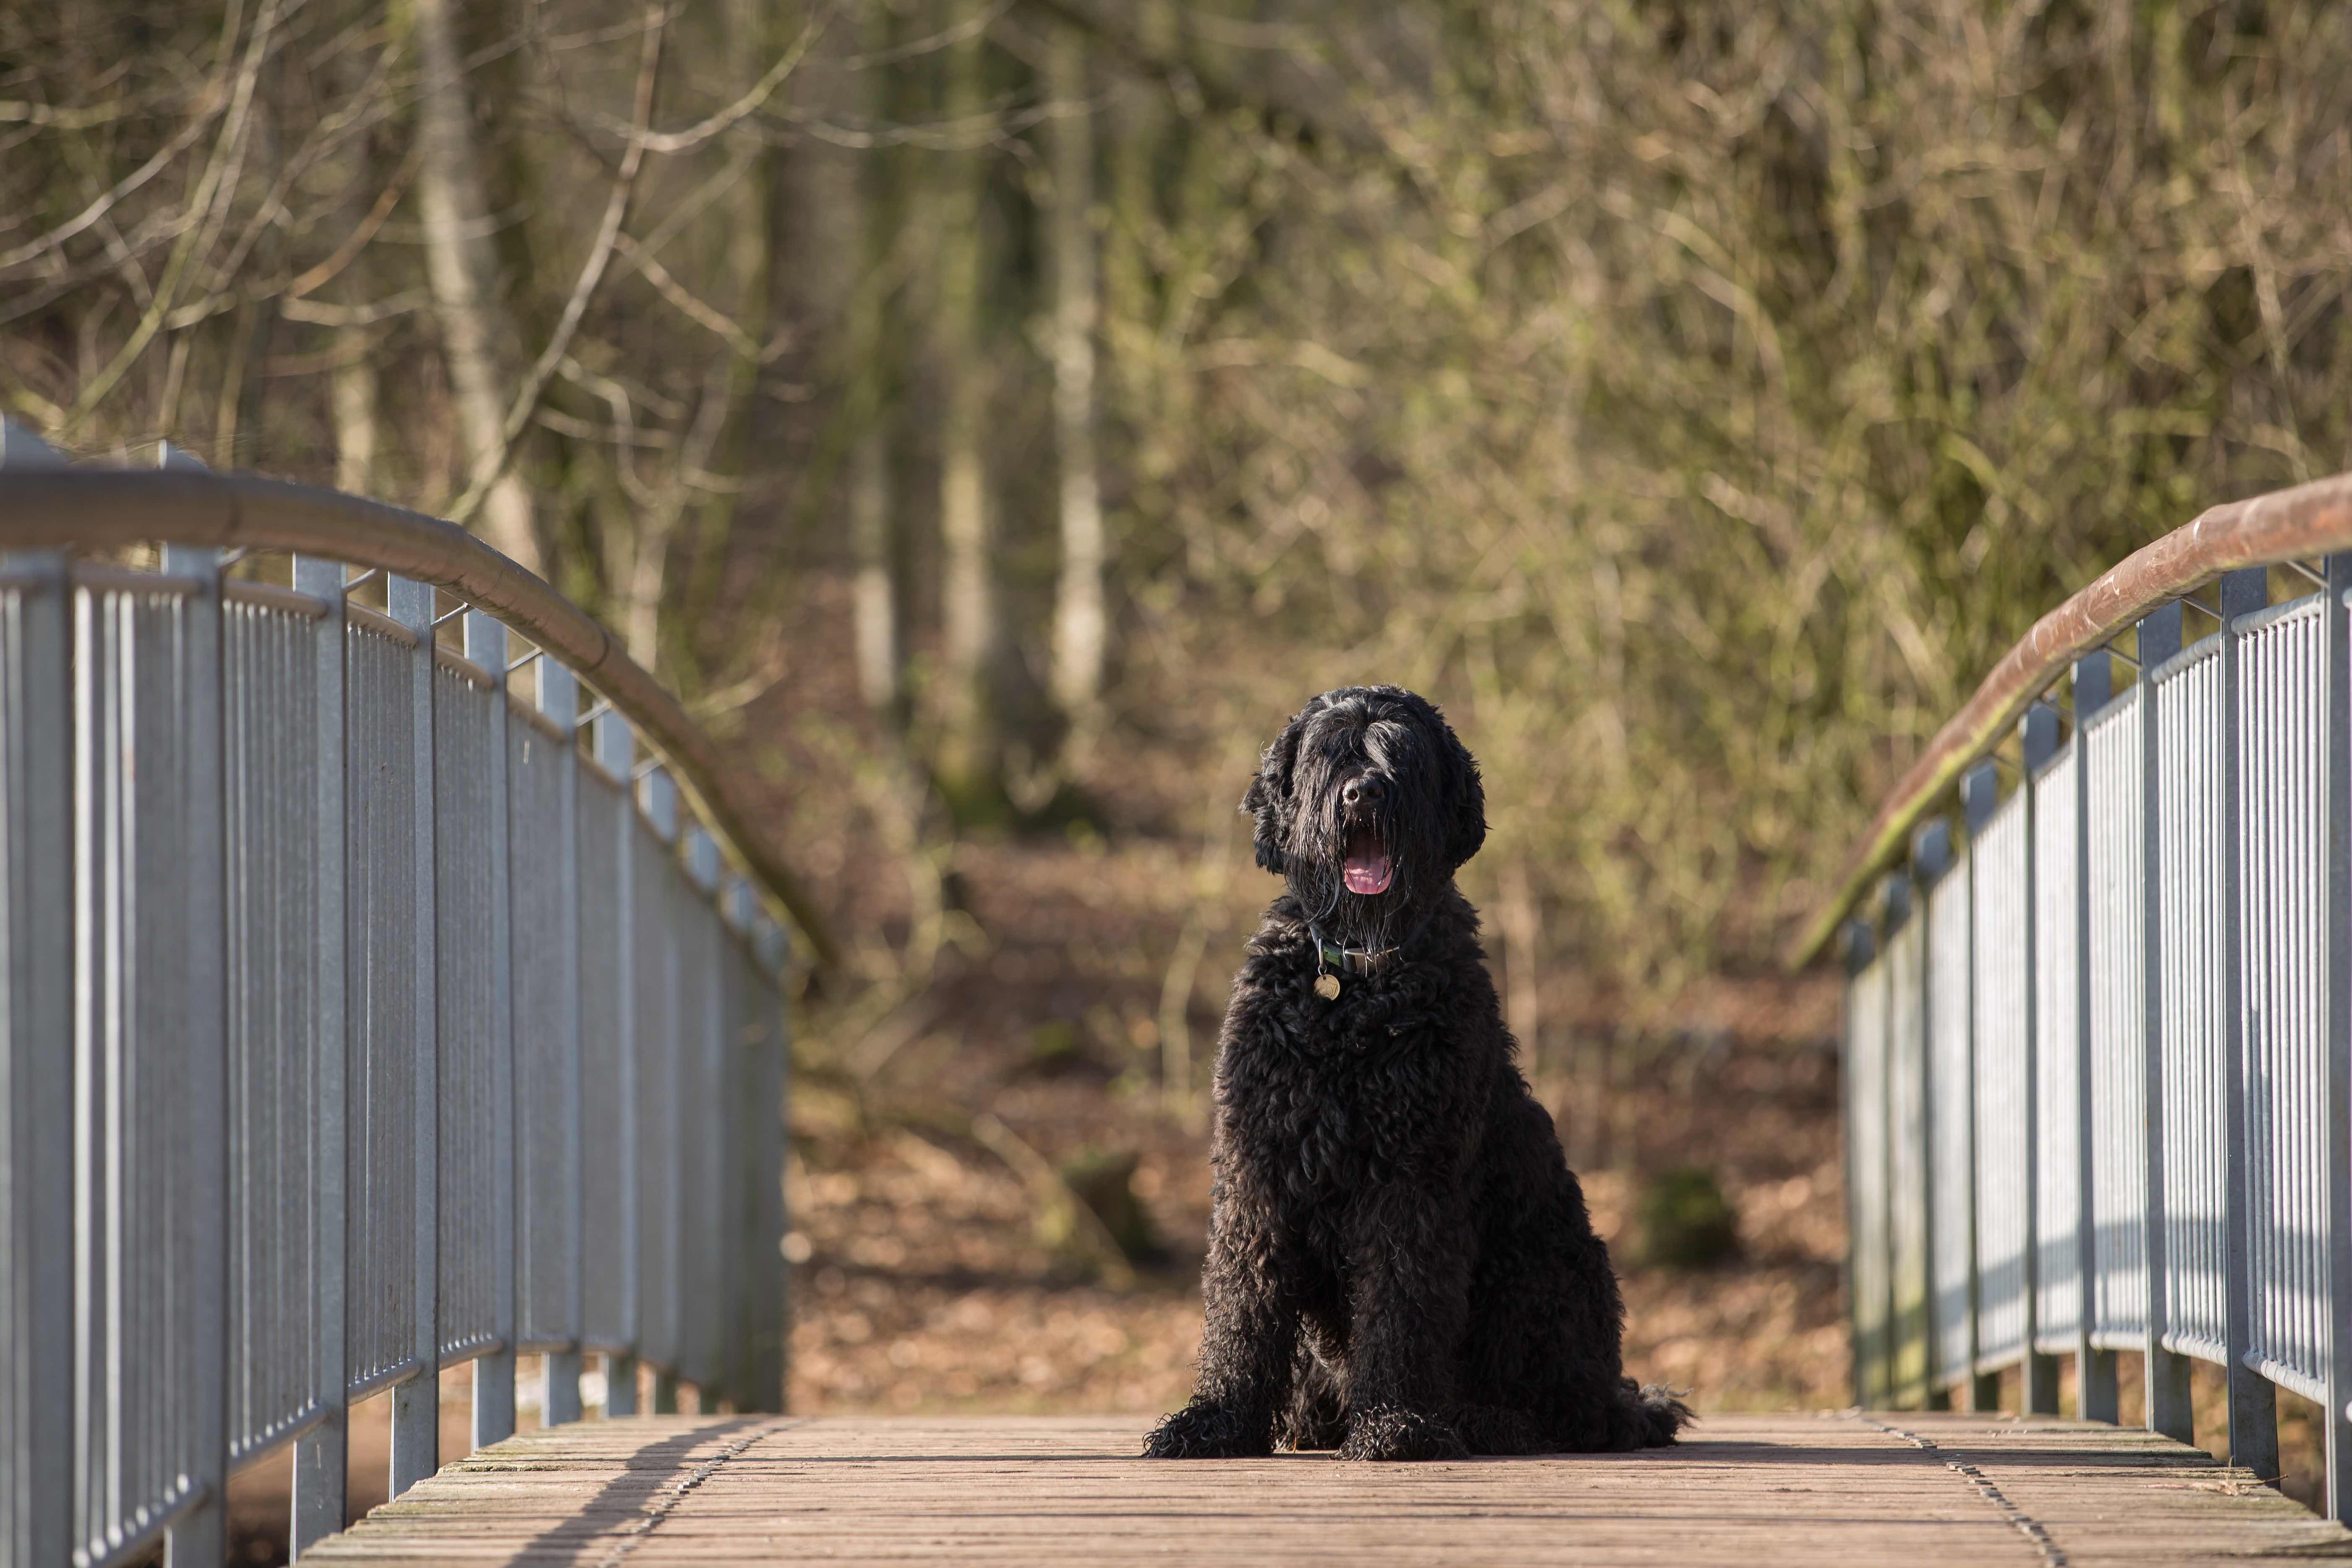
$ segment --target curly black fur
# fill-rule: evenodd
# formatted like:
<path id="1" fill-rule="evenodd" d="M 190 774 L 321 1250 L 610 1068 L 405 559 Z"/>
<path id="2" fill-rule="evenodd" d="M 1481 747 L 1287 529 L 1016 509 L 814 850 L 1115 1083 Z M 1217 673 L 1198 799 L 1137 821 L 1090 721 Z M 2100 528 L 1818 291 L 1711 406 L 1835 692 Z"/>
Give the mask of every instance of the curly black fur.
<path id="1" fill-rule="evenodd" d="M 1671 1443 L 1690 1412 L 1662 1390 L 1639 1388 L 1621 1372 L 1622 1308 L 1616 1280 L 1547 1114 L 1521 1077 L 1477 938 L 1477 917 L 1452 878 L 1485 841 L 1484 797 L 1475 763 L 1433 706 L 1398 687 L 1338 689 L 1312 699 L 1267 749 L 1243 807 L 1255 815 L 1257 862 L 1287 881 L 1250 944 L 1223 1027 L 1216 1073 L 1213 1214 L 1203 1280 L 1207 1317 L 1195 1395 L 1149 1436 L 1150 1457 L 1264 1456 L 1275 1447 L 1334 1448 L 1347 1459 L 1438 1459 L 1484 1453 L 1624 1449 Z M 1320 966 L 1309 922 L 1336 946 L 1370 950 L 1402 946 L 1374 974 L 1345 975 L 1336 1001 L 1314 991 Z M 1348 891 L 1342 863 L 1368 847 L 1387 853 L 1392 876 L 1377 894 Z"/>

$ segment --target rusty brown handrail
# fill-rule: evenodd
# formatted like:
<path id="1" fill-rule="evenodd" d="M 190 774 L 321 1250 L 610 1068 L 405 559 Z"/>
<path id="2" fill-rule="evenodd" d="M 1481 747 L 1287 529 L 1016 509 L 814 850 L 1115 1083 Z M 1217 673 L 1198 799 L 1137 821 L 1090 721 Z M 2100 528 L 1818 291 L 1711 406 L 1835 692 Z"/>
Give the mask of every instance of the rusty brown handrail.
<path id="1" fill-rule="evenodd" d="M 543 580 L 456 525 L 423 514 L 330 490 L 252 476 L 185 469 L 34 468 L 0 470 L 0 549 L 105 548 L 153 541 L 310 553 L 375 568 L 448 590 L 497 617 L 588 681 L 660 751 L 700 810 L 759 885 L 792 917 L 822 970 L 837 967 L 841 955 L 823 915 L 730 781 L 715 747 L 677 701 L 598 623 Z"/>
<path id="2" fill-rule="evenodd" d="M 1790 968 L 1801 967 L 1818 957 L 1876 874 L 1898 857 L 1912 830 L 1970 765 L 1991 751 L 2032 703 L 2079 656 L 2095 650 L 2154 610 L 2231 570 L 2352 550 L 2352 473 L 2210 508 L 2189 524 L 2143 547 L 2040 620 L 2000 661 L 1967 704 L 1943 727 L 1882 806 L 1840 877 L 1836 892 L 1787 947 L 1783 958 Z"/>

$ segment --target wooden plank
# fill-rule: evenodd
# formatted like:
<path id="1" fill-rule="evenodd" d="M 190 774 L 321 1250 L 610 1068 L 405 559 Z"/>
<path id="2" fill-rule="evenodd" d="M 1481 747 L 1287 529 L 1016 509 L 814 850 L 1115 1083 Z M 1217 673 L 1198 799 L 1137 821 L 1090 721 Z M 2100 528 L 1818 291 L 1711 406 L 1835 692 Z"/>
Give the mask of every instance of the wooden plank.
<path id="1" fill-rule="evenodd" d="M 1905 1413 L 1882 1416 L 1714 1416 L 1680 1447 L 1641 1453 L 1393 1466 L 1345 1465 L 1319 1453 L 1232 1462 L 1150 1462 L 1134 1458 L 1146 1423 L 1134 1417 L 657 1418 L 585 1423 L 531 1433 L 477 1452 L 314 1551 L 318 1560 L 362 1563 L 597 1562 L 643 1568 L 769 1559 L 808 1564 L 888 1562 L 1051 1564 L 1148 1560 L 1156 1563 L 1717 1564 L 1740 1568 L 1834 1562 L 1894 1564 L 2201 1564 L 2257 1552 L 2352 1554 L 2352 1535 L 2177 1443 L 2137 1430 L 2065 1422 Z"/>

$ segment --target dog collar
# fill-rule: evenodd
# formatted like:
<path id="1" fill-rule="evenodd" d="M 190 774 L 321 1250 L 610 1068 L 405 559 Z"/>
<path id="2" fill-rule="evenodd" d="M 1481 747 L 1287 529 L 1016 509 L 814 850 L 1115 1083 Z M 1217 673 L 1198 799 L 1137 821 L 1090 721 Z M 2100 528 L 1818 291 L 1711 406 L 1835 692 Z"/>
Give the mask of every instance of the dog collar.
<path id="1" fill-rule="evenodd" d="M 1337 998 L 1339 982 L 1331 968 L 1360 976 L 1369 976 L 1376 973 L 1384 961 L 1402 949 L 1403 943 L 1375 950 L 1349 948 L 1334 945 L 1326 940 L 1317 925 L 1309 923 L 1307 930 L 1317 947 L 1318 993 L 1329 1000 Z"/>
<path id="2" fill-rule="evenodd" d="M 1335 946 L 1315 933 L 1319 966 L 1328 964 L 1353 974 L 1368 976 L 1375 972 L 1382 961 L 1401 950 L 1397 945 L 1377 950 L 1355 949 Z"/>

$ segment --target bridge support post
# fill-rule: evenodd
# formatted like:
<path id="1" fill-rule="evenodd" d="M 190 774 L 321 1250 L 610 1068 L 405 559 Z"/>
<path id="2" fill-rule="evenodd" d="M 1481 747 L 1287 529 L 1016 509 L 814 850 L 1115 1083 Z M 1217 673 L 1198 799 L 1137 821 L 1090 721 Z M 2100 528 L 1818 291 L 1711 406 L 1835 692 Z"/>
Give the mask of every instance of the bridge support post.
<path id="1" fill-rule="evenodd" d="M 490 834 L 490 909 L 492 1124 L 497 1131 L 488 1197 L 491 1218 L 494 1324 L 499 1347 L 478 1357 L 474 1367 L 472 1443 L 478 1448 L 506 1439 L 515 1429 L 518 1314 L 516 1294 L 517 1127 L 514 1099 L 511 854 L 507 639 L 504 627 L 490 615 L 475 609 L 463 617 L 465 654 L 491 677 L 491 744 L 488 762 L 490 802 L 497 820 Z"/>
<path id="2" fill-rule="evenodd" d="M 1862 1010 L 1853 993 L 1874 957 L 1873 929 L 1866 921 L 1849 918 L 1841 928 L 1842 954 L 1848 978 L 1839 1077 L 1843 1102 L 1842 1150 L 1847 1212 L 1849 1303 L 1849 1383 L 1856 1406 L 1871 1405 L 1876 1379 L 1876 1332 L 1868 1301 L 1862 1288 L 1864 1254 L 1872 1245 L 1872 1228 L 1865 1223 L 1867 1183 L 1872 1174 L 1856 1156 L 1855 1145 L 1864 1109 L 1856 1088 L 1863 1075 L 1863 1052 L 1880 1049 L 1880 1042 L 1864 1040 L 1859 1018 Z"/>
<path id="3" fill-rule="evenodd" d="M 388 1496 L 397 1497 L 438 1469 L 437 1185 L 437 1027 L 435 835 L 435 594 L 431 585 L 395 577 L 386 578 L 389 616 L 416 635 L 410 714 L 415 844 L 419 846 L 413 893 L 416 919 L 414 983 L 416 1028 L 413 1110 L 415 1140 L 415 1326 L 414 1351 L 420 1369 L 392 1390 L 392 1437 Z"/>
<path id="4" fill-rule="evenodd" d="M 639 1373 L 637 1357 L 625 1354 L 607 1354 L 604 1357 L 606 1393 L 605 1411 L 608 1416 L 627 1416 L 638 1414 L 638 1391 Z"/>
<path id="5" fill-rule="evenodd" d="M 2230 1462 L 2269 1482 L 2281 1476 L 2273 1383 L 2248 1362 L 2253 1343 L 2252 1260 L 2249 1243 L 2251 1174 L 2246 1124 L 2243 1018 L 2244 992 L 2242 910 L 2243 853 L 2240 832 L 2242 807 L 2241 647 L 2233 620 L 2266 606 L 2268 570 L 2256 568 L 2228 573 L 2219 584 L 2223 729 L 2221 738 L 2221 852 L 2224 1124 L 2231 1135 L 2225 1180 L 2226 1273 L 2225 1338 Z"/>
<path id="6" fill-rule="evenodd" d="M 751 1013 L 735 1023 L 746 1143 L 738 1155 L 738 1175 L 729 1178 L 743 1187 L 734 1253 L 727 1394 L 736 1412 L 782 1412 L 785 1405 L 785 1345 L 788 1280 L 782 1250 L 786 1222 L 782 1167 L 789 1043 L 781 999 L 785 955 L 782 932 L 765 920 L 747 883 L 735 881 L 730 897 L 730 921 L 749 946 L 760 968 L 779 988 L 763 998 L 757 988 L 740 998 Z"/>
<path id="7" fill-rule="evenodd" d="M 614 965 L 617 1001 L 620 1130 L 618 1147 L 604 1152 L 619 1172 L 622 1207 L 619 1233 L 595 1239 L 614 1254 L 623 1288 L 625 1337 L 633 1347 L 642 1334 L 643 1312 L 639 1277 L 640 1186 L 638 1181 L 636 980 L 634 810 L 625 808 L 618 815 L 614 852 L 615 883 L 604 894 L 614 901 L 617 949 L 602 960 Z M 612 779 L 627 781 L 634 772 L 635 739 L 629 726 L 617 715 L 606 713 L 592 725 L 592 748 L 601 768 Z M 607 1416 L 638 1415 L 638 1359 L 632 1349 L 605 1354 Z"/>
<path id="8" fill-rule="evenodd" d="M 2113 692 L 2110 657 L 2103 650 L 2076 660 L 2073 675 L 2074 773 L 2078 829 L 2075 838 L 2077 1028 L 2079 1202 L 2077 1216 L 2077 1254 L 2081 1292 L 2076 1353 L 2078 1419 L 2114 1423 L 2119 1419 L 2119 1389 L 2114 1352 L 2095 1345 L 2099 1300 L 2096 1287 L 2098 1265 L 2094 1180 L 2095 1091 L 2090 1037 L 2090 869 L 2091 812 L 2088 753 L 2083 732 L 2089 719 L 2110 700 Z"/>
<path id="9" fill-rule="evenodd" d="M 66 1049 L 75 1030 L 75 922 L 58 914 L 75 908 L 70 609 L 64 556 L 46 551 L 10 554 L 4 561 L 9 585 L 0 591 L 0 960 L 6 971 L 0 995 L 0 1080 L 5 1080 L 5 1184 L 0 1186 L 0 1245 L 5 1251 L 14 1295 L 0 1303 L 0 1448 L 9 1500 L 0 1504 L 0 1561 L 62 1563 L 70 1560 L 73 1448 L 58 1424 L 71 1420 L 75 1333 L 74 1063 Z M 63 465 L 18 427 L 0 421 L 0 467 Z"/>
<path id="10" fill-rule="evenodd" d="M 2046 1178 L 2042 1168 L 2042 1046 L 2037 1027 L 2025 1029 L 2025 1359 L 2017 1378 L 2025 1416 L 2058 1416 L 2058 1358 L 2036 1348 L 2042 1334 L 2042 1185 Z M 2031 706 L 2018 722 L 2018 754 L 2023 765 L 2028 844 L 2034 842 L 2034 778 L 2058 752 L 2058 711 L 2045 701 Z M 2030 848 L 2025 855 L 2025 1019 L 2042 1019 L 2034 928 L 2042 901 L 2033 880 L 2042 873 Z"/>
<path id="11" fill-rule="evenodd" d="M 229 1231 L 225 768 L 220 556 L 211 548 L 167 546 L 163 554 L 166 574 L 194 579 L 198 586 L 184 602 L 183 630 L 188 839 L 184 848 L 189 923 L 184 1030 L 179 1042 L 188 1094 L 186 1127 L 193 1140 L 185 1198 L 192 1225 L 188 1275 L 180 1281 L 180 1325 L 190 1353 L 185 1390 L 190 1461 L 202 1499 L 167 1531 L 166 1562 L 173 1568 L 205 1568 L 226 1560 L 227 1537 L 229 1305 L 228 1280 Z"/>
<path id="12" fill-rule="evenodd" d="M 1888 1309 L 1888 1407 L 1926 1409 L 1932 1383 L 1929 1314 L 1928 1214 L 1929 1209 L 1927 1094 L 1929 954 L 1926 885 L 1907 868 L 1887 877 L 1890 1024 L 1885 1070 L 1887 1115 Z"/>
<path id="13" fill-rule="evenodd" d="M 328 936 L 318 946 L 313 1113 L 318 1156 L 313 1269 L 318 1331 L 317 1389 L 323 1414 L 320 1423 L 295 1443 L 290 1551 L 295 1559 L 343 1528 L 347 1511 L 346 1208 L 346 885 L 344 680 L 346 632 L 344 563 L 304 556 L 293 562 L 294 587 L 325 603 L 313 662 L 316 696 L 314 869 L 319 930 Z"/>
<path id="14" fill-rule="evenodd" d="M 2352 626 L 2347 626 L 2347 591 L 2352 591 L 2352 554 L 2337 554 L 2326 559 L 2325 611 L 2326 691 L 2324 761 L 2327 819 L 2325 934 L 2325 1022 L 2326 1302 L 2326 1511 L 2328 1518 L 2352 1523 Z"/>
<path id="15" fill-rule="evenodd" d="M 563 1044 L 557 1119 L 567 1131 L 563 1152 L 568 1197 L 563 1224 L 567 1252 L 562 1331 L 570 1343 L 543 1353 L 541 1411 L 545 1425 L 567 1424 L 582 1419 L 580 1340 L 584 1312 L 584 1249 L 582 1052 L 580 864 L 578 818 L 579 765 L 577 757 L 578 685 L 572 673 L 554 659 L 541 658 L 536 666 L 535 702 L 538 712 L 560 730 L 565 764 L 560 774 L 558 814 L 559 893 L 562 925 L 556 946 L 560 957 L 561 1035 Z"/>
<path id="16" fill-rule="evenodd" d="M 1923 1409 L 1947 1411 L 1953 1407 L 1953 1389 L 1942 1377 L 1942 1339 L 1948 1325 L 1937 1266 L 1943 1241 L 1939 1221 L 1943 1203 L 1942 1187 L 1951 1176 L 1938 1168 L 1938 1127 L 1946 1115 L 1967 1116 L 1968 1106 L 1949 1107 L 1940 1103 L 1935 1066 L 1939 1052 L 1938 1022 L 1945 1005 L 1937 986 L 1942 961 L 1933 913 L 1945 880 L 1954 875 L 1951 823 L 1937 816 L 1916 830 L 1911 843 L 1912 870 L 1917 883 L 1916 918 L 1921 923 L 1916 1134 L 1921 1181 L 1918 1197 L 1919 1302 L 1917 1316 Z M 1973 1287 L 1961 1312 L 1971 1351 L 1974 1343 Z"/>
<path id="17" fill-rule="evenodd" d="M 678 1360 L 685 1343 L 681 1284 L 685 1223 L 683 1171 L 687 1135 L 685 1076 L 680 945 L 674 930 L 632 932 L 638 951 L 649 942 L 658 943 L 657 981 L 662 989 L 653 1013 L 660 1021 L 651 1038 L 640 1033 L 635 1041 L 640 1119 L 646 1115 L 648 1100 L 661 1121 L 649 1127 L 641 1119 L 635 1149 L 639 1163 L 637 1210 L 638 1346 L 655 1364 L 652 1414 L 677 1414 Z M 677 785 L 665 768 L 646 768 L 638 789 L 642 816 L 668 854 L 677 854 L 681 832 Z M 638 998 L 638 1017 L 646 1017 L 646 998 Z"/>
<path id="18" fill-rule="evenodd" d="M 2144 1228 L 2147 1288 L 2144 1364 L 2146 1427 L 2188 1444 L 2194 1437 L 2189 1358 L 2166 1345 L 2170 1311 L 2167 1281 L 2165 1092 L 2163 1064 L 2162 946 L 2158 934 L 2166 915 L 2161 897 L 2159 720 L 2153 677 L 2158 667 L 2181 651 L 2184 611 L 2177 601 L 2159 609 L 2137 623 L 2137 649 L 2141 668 L 2142 872 L 2141 924 L 2143 969 L 2146 1193 Z"/>
<path id="19" fill-rule="evenodd" d="M 1969 1409 L 1999 1411 L 2001 1406 L 2001 1375 L 1982 1370 L 1986 1338 L 1983 1330 L 1983 1247 L 1978 1235 L 1983 1226 L 1983 1175 L 1977 1167 L 1983 1156 L 1983 1129 L 1977 1125 L 1976 1084 L 1980 1068 L 1975 1055 L 1981 998 L 1976 995 L 1976 915 L 1978 854 L 1972 848 L 1969 857 L 1969 1069 L 1959 1113 L 1969 1118 L 1969 1172 L 1966 1178 L 1969 1196 Z M 1972 846 L 2001 802 L 2001 773 L 1989 758 L 1960 777 L 1959 804 Z"/>
<path id="20" fill-rule="evenodd" d="M 2023 1319 L 2021 1399 L 2025 1414 L 2057 1416 L 2060 1408 L 2059 1359 L 2040 1349 L 2040 1194 L 2046 1176 L 2040 1165 L 2042 1117 L 2046 1113 L 2040 1099 L 2039 983 L 2037 964 L 2039 904 L 2037 856 L 2031 847 L 2027 851 L 2026 1019 L 2024 1085 L 2026 1160 L 2021 1290 Z M 2033 703 L 2018 724 L 2029 847 L 2037 833 L 2033 779 L 2056 754 L 2061 744 L 2059 712 L 2045 700 Z"/>

